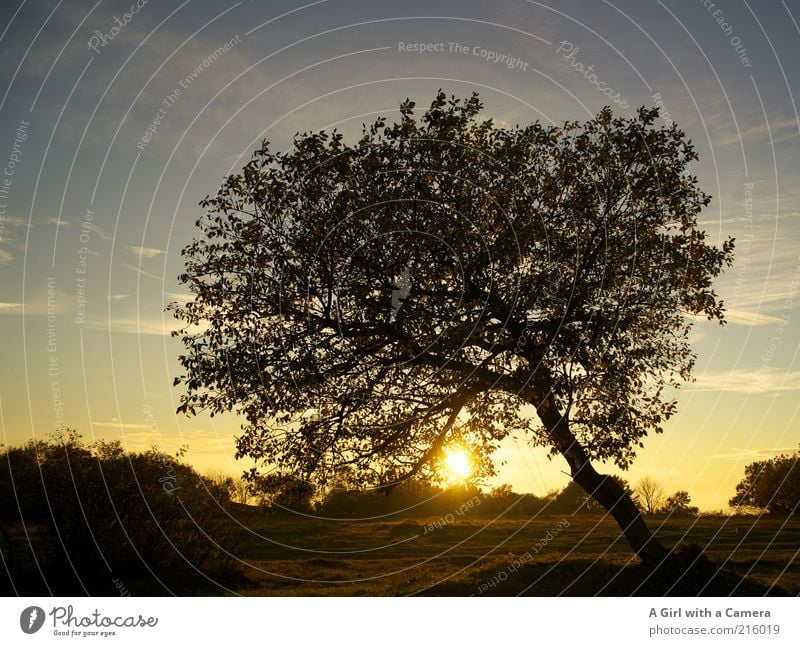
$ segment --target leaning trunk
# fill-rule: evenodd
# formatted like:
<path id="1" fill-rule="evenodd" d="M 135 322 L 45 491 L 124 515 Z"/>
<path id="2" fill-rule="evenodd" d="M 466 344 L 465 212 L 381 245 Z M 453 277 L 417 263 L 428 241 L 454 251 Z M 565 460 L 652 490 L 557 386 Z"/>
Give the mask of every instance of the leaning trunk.
<path id="1" fill-rule="evenodd" d="M 615 519 L 630 546 L 645 565 L 652 569 L 666 566 L 669 568 L 677 565 L 675 557 L 653 535 L 630 496 L 612 477 L 598 473 L 594 468 L 586 452 L 569 428 L 568 420 L 560 414 L 551 396 L 547 396 L 537 407 L 537 411 L 556 448 L 564 457 L 569 465 L 572 478 Z"/>

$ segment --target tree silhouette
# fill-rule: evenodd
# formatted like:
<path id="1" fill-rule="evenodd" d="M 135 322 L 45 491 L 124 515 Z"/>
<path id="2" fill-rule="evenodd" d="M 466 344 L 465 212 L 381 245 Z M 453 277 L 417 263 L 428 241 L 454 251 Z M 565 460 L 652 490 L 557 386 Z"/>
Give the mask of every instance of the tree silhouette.
<path id="1" fill-rule="evenodd" d="M 259 469 L 325 483 L 344 464 L 361 482 L 389 486 L 413 476 L 430 477 L 437 457 L 452 443 L 468 448 L 485 474 L 492 472 L 489 457 L 500 441 L 513 432 L 564 457 L 574 480 L 615 517 L 633 548 L 646 563 L 657 566 L 668 554 L 652 537 L 634 504 L 616 481 L 595 471 L 592 461 L 611 461 L 626 469 L 648 432 L 658 432 L 676 407 L 664 390 L 688 377 L 695 360 L 687 339 L 693 313 L 722 321 L 722 307 L 710 284 L 732 257 L 732 239 L 715 249 L 697 225 L 697 215 L 709 201 L 688 169 L 696 154 L 679 128 L 656 126 L 657 110 L 643 108 L 632 118 L 615 118 L 608 107 L 587 122 L 504 128 L 478 118 L 482 106 L 476 94 L 464 101 L 440 94 L 418 119 L 411 100 L 401 104 L 399 121 L 390 125 L 380 117 L 351 146 L 338 131 L 296 135 L 291 151 L 275 154 L 265 141 L 241 173 L 228 178 L 216 195 L 200 202 L 207 213 L 196 222 L 201 234 L 183 250 L 187 268 L 179 279 L 193 293 L 193 301 L 170 306 L 185 326 L 177 333 L 184 342 L 181 413 L 236 411 L 245 418 L 236 454 L 254 459 Z"/>
<path id="2" fill-rule="evenodd" d="M 781 454 L 769 460 L 757 461 L 746 466 L 744 479 L 736 486 L 736 494 L 728 503 L 734 507 L 754 507 L 785 515 L 800 515 L 800 452 L 792 455 Z"/>
<path id="3" fill-rule="evenodd" d="M 661 509 L 663 512 L 674 515 L 696 516 L 699 512 L 699 507 L 691 505 L 691 496 L 686 490 L 679 490 L 667 498 Z"/>
<path id="4" fill-rule="evenodd" d="M 656 514 L 661 508 L 666 500 L 666 496 L 663 486 L 651 477 L 647 476 L 642 478 L 636 486 L 636 490 L 641 508 L 648 514 Z"/>

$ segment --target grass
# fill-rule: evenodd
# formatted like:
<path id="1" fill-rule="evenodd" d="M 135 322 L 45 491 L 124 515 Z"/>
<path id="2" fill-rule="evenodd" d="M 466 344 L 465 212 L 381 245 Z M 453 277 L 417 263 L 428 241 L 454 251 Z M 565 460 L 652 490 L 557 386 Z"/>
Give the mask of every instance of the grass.
<path id="1" fill-rule="evenodd" d="M 431 520 L 365 521 L 336 521 L 307 518 L 271 516 L 255 509 L 237 511 L 238 520 L 246 532 L 237 554 L 247 583 L 235 592 L 248 595 L 517 595 L 582 595 L 685 594 L 685 587 L 658 582 L 640 567 L 614 522 L 598 516 L 547 517 L 530 520 L 458 520 L 437 529 L 428 524 Z M 797 519 L 700 517 L 649 521 L 660 540 L 671 547 L 682 544 L 705 546 L 705 555 L 721 569 L 703 587 L 702 594 L 723 595 L 800 594 L 800 523 Z"/>
<path id="2" fill-rule="evenodd" d="M 174 594 L 185 596 L 232 594 L 254 596 L 348 596 L 421 595 L 471 596 L 514 595 L 547 596 L 710 595 L 714 596 L 779 594 L 800 595 L 800 520 L 763 517 L 650 518 L 648 522 L 660 540 L 690 562 L 702 552 L 720 569 L 697 566 L 681 581 L 649 574 L 633 555 L 615 523 L 598 515 L 551 516 L 529 519 L 482 519 L 451 516 L 449 524 L 441 519 L 328 520 L 297 516 L 275 516 L 258 507 L 236 506 L 220 531 L 235 545 L 233 566 L 206 577 L 187 569 L 142 573 L 140 568 L 118 573 L 100 572 L 81 583 L 69 577 L 61 581 L 45 571 L 45 580 L 56 587 L 44 589 L 31 561 L 28 540 L 36 544 L 36 532 L 12 536 L 14 549 L 1 545 L 4 556 L 22 568 L 13 576 L 16 594 L 85 594 L 117 596 L 116 581 L 120 580 L 132 596 Z"/>

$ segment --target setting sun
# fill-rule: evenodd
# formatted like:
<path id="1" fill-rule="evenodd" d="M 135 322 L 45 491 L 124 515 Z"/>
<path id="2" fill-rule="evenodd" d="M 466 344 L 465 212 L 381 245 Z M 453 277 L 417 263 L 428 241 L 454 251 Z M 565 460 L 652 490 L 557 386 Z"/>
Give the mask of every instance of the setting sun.
<path id="1" fill-rule="evenodd" d="M 472 461 L 468 451 L 459 447 L 445 450 L 444 466 L 445 466 L 449 479 L 453 481 L 466 481 L 471 475 L 473 470 Z"/>

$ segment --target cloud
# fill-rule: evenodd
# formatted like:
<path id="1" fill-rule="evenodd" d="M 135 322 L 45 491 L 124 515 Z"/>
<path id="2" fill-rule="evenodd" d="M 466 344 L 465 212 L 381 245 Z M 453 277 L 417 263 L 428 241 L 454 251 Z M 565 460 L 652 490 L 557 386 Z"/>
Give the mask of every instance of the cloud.
<path id="1" fill-rule="evenodd" d="M 148 272 L 128 263 L 122 263 L 124 267 L 125 267 L 143 276 L 149 277 L 159 281 L 163 281 L 163 277 Z"/>
<path id="2" fill-rule="evenodd" d="M 22 303 L 0 302 L 0 314 L 7 313 L 15 313 L 21 309 L 23 305 Z"/>
<path id="3" fill-rule="evenodd" d="M 729 309 L 725 311 L 725 319 L 730 323 L 735 325 L 752 326 L 764 326 L 785 324 L 785 320 L 779 317 L 746 310 L 734 309 Z"/>
<path id="4" fill-rule="evenodd" d="M 773 143 L 796 137 L 800 131 L 800 125 L 796 118 L 792 117 L 769 122 L 763 121 L 742 129 L 739 133 L 730 135 L 721 139 L 719 145 L 727 145 L 754 138 L 763 139 L 770 136 Z"/>
<path id="5" fill-rule="evenodd" d="M 57 218 L 51 217 L 46 219 L 46 224 L 53 225 L 59 227 L 64 227 L 68 228 L 72 225 L 68 220 Z"/>
<path id="6" fill-rule="evenodd" d="M 121 301 L 127 299 L 129 296 L 129 294 L 119 293 L 121 294 L 111 294 L 107 296 L 107 300 L 112 301 Z"/>
<path id="7" fill-rule="evenodd" d="M 21 227 L 32 228 L 33 226 L 29 221 L 15 216 L 6 216 L 3 220 L 3 225 L 10 227 Z"/>
<path id="8" fill-rule="evenodd" d="M 794 454 L 797 450 L 797 446 L 791 447 L 781 447 L 760 449 L 750 448 L 733 448 L 728 452 L 715 454 L 708 456 L 717 459 L 739 461 L 746 461 L 748 462 L 768 459 L 781 454 Z"/>
<path id="9" fill-rule="evenodd" d="M 169 336 L 173 330 L 178 329 L 178 322 L 168 319 L 152 319 L 117 317 L 112 319 L 89 319 L 84 323 L 87 328 L 118 333 L 125 333 L 143 335 Z"/>
<path id="10" fill-rule="evenodd" d="M 687 386 L 687 390 L 702 391 L 722 391 L 746 394 L 760 394 L 796 391 L 800 390 L 800 371 L 782 371 L 776 368 L 759 368 L 757 369 L 734 369 L 727 371 L 709 371 L 696 375 L 695 381 Z"/>
<path id="11" fill-rule="evenodd" d="M 84 325 L 90 329 L 99 330 L 116 333 L 159 336 L 170 336 L 172 332 L 182 329 L 182 323 L 169 315 L 162 318 L 153 318 L 117 317 L 98 319 L 87 319 Z M 199 333 L 208 328 L 208 323 L 201 326 L 191 325 L 188 331 L 192 333 Z"/>
<path id="12" fill-rule="evenodd" d="M 102 240 L 107 241 L 113 241 L 113 237 L 106 233 L 104 229 L 99 226 L 95 224 L 91 224 L 91 231 L 99 236 Z"/>
<path id="13" fill-rule="evenodd" d="M 156 257 L 165 253 L 165 251 L 160 249 L 154 248 L 135 246 L 128 246 L 127 249 L 133 253 L 142 257 L 149 258 Z"/>
<path id="14" fill-rule="evenodd" d="M 14 256 L 9 252 L 3 249 L 0 249 L 0 264 L 9 264 L 13 260 Z"/>

